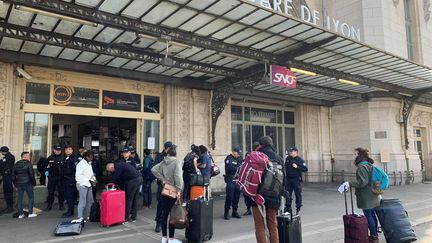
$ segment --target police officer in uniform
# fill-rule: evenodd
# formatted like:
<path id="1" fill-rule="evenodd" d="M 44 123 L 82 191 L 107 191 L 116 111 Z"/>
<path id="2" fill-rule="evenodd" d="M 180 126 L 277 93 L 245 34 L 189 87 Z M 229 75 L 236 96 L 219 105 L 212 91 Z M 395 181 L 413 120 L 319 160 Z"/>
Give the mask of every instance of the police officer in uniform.
<path id="1" fill-rule="evenodd" d="M 7 207 L 0 212 L 2 214 L 12 213 L 13 211 L 13 180 L 12 173 L 13 167 L 15 163 L 15 158 L 10 152 L 8 147 L 4 146 L 0 148 L 0 152 L 2 153 L 3 157 L 3 158 L 0 162 L 0 172 L 3 179 L 3 188 L 4 196 L 6 203 Z"/>
<path id="2" fill-rule="evenodd" d="M 77 157 L 73 153 L 73 148 L 69 145 L 65 145 L 65 155 L 63 159 L 63 162 L 61 166 L 61 182 L 62 190 L 68 206 L 68 210 L 61 217 L 70 217 L 74 216 L 74 209 L 76 202 L 77 198 L 76 185 L 75 177 L 76 167 L 79 161 Z"/>
<path id="3" fill-rule="evenodd" d="M 285 212 L 292 212 L 291 203 L 292 205 L 292 192 L 294 191 L 296 198 L 296 214 L 298 214 L 301 209 L 302 205 L 301 185 L 302 181 L 302 173 L 308 171 L 308 169 L 305 162 L 302 158 L 298 156 L 298 149 L 295 147 L 291 147 L 289 150 L 289 156 L 287 157 L 285 162 L 286 182 L 285 188 L 286 192 L 286 205 Z"/>
<path id="4" fill-rule="evenodd" d="M 229 212 L 232 206 L 232 217 L 237 218 L 241 218 L 237 211 L 238 209 L 238 205 L 241 192 L 239 188 L 235 184 L 234 180 L 237 175 L 237 171 L 241 164 L 241 160 L 240 155 L 242 151 L 239 147 L 235 147 L 232 151 L 232 153 L 226 157 L 225 162 L 225 176 L 224 174 L 226 185 L 226 195 L 225 206 L 224 219 L 229 221 Z"/>
<path id="5" fill-rule="evenodd" d="M 141 161 L 139 156 L 136 152 L 136 149 L 134 147 L 130 146 L 129 148 L 131 155 L 130 153 L 130 158 L 132 162 L 133 166 L 134 164 L 135 166 L 138 170 L 141 170 Z"/>
<path id="6" fill-rule="evenodd" d="M 64 200 L 62 188 L 60 184 L 61 174 L 61 166 L 63 162 L 62 147 L 59 145 L 55 145 L 53 148 L 53 154 L 47 158 L 48 162 L 47 170 L 45 174 L 48 178 L 48 196 L 47 200 L 48 204 L 44 211 L 50 211 L 54 202 L 54 194 L 57 187 L 58 194 L 59 210 L 64 210 Z"/>

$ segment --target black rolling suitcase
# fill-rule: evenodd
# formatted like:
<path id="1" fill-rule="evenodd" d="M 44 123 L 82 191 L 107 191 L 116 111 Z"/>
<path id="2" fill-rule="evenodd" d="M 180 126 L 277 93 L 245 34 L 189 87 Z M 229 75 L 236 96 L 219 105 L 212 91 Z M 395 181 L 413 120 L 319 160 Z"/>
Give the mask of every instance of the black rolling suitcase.
<path id="1" fill-rule="evenodd" d="M 299 215 L 297 215 L 293 216 L 292 213 L 286 213 L 277 216 L 278 227 L 279 241 L 281 243 L 301 243 L 302 241 L 301 219 Z"/>
<path id="2" fill-rule="evenodd" d="M 188 210 L 189 226 L 186 230 L 186 237 L 188 240 L 188 242 L 201 242 L 211 240 L 213 233 L 213 199 L 209 199 L 207 195 L 206 198 L 201 198 L 197 200 L 189 200 Z"/>
<path id="3" fill-rule="evenodd" d="M 407 212 L 401 203 L 400 199 L 383 199 L 379 208 L 376 210 L 379 221 L 384 232 L 385 237 L 387 242 L 394 243 L 406 243 L 416 241 L 416 236 L 413 229 L 408 216 Z"/>
<path id="4" fill-rule="evenodd" d="M 57 236 L 66 236 L 77 235 L 81 234 L 82 229 L 84 226 L 84 221 L 82 220 L 75 220 L 71 221 L 66 221 L 59 223 L 56 227 L 54 231 L 54 235 Z"/>

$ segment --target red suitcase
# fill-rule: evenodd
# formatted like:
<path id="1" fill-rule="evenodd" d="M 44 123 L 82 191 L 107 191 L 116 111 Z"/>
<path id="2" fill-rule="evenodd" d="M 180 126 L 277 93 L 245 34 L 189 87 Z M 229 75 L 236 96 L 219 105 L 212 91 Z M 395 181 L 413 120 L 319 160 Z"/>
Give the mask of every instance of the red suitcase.
<path id="1" fill-rule="evenodd" d="M 351 202 L 352 214 L 348 214 L 348 210 L 346 192 L 344 192 L 345 202 L 346 215 L 343 216 L 344 228 L 344 243 L 369 243 L 368 230 L 368 225 L 367 218 L 363 215 L 358 215 L 354 213 L 353 204 L 353 200 L 352 191 L 350 188 Z"/>
<path id="2" fill-rule="evenodd" d="M 125 212 L 126 208 L 125 197 L 125 191 L 115 189 L 113 182 L 106 185 L 106 190 L 101 194 L 100 209 L 100 222 L 102 226 L 107 227 L 117 224 L 122 224 L 125 220 Z"/>

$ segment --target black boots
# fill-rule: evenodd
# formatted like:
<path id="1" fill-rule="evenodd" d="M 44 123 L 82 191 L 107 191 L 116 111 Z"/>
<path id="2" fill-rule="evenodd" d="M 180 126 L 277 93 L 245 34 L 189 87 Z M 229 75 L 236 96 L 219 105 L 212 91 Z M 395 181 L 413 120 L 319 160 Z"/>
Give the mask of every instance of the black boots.
<path id="1" fill-rule="evenodd" d="M 13 207 L 9 205 L 7 207 L 0 212 L 0 214 L 8 214 L 13 212 Z"/>
<path id="2" fill-rule="evenodd" d="M 62 215 L 63 218 L 67 218 L 75 216 L 74 215 L 74 210 L 69 209 L 69 210 Z"/>
<path id="3" fill-rule="evenodd" d="M 64 210 L 64 204 L 59 204 L 59 210 L 62 211 Z"/>
<path id="4" fill-rule="evenodd" d="M 238 214 L 237 210 L 234 210 L 233 208 L 232 216 L 233 218 L 237 218 L 239 219 L 242 217 Z"/>
<path id="5" fill-rule="evenodd" d="M 224 215 L 224 219 L 227 220 L 229 220 L 230 219 L 229 214 L 229 209 L 225 209 Z"/>
<path id="6" fill-rule="evenodd" d="M 298 215 L 301 209 L 300 207 L 296 207 L 296 215 Z"/>
<path id="7" fill-rule="evenodd" d="M 52 204 L 48 204 L 46 208 L 45 207 L 44 211 L 51 211 L 52 209 Z"/>
<path id="8" fill-rule="evenodd" d="M 245 216 L 251 215 L 251 210 L 249 206 L 247 209 L 247 211 L 242 215 Z"/>

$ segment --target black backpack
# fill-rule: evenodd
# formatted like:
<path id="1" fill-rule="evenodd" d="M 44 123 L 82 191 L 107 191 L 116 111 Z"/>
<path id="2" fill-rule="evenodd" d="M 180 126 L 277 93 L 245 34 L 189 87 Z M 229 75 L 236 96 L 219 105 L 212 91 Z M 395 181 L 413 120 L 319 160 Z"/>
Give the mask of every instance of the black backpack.
<path id="1" fill-rule="evenodd" d="M 264 196 L 273 197 L 278 197 L 282 195 L 283 195 L 284 189 L 284 176 L 285 178 L 283 165 L 280 164 L 275 161 L 269 161 L 269 162 L 265 171 L 260 185 L 258 191 L 258 193 Z"/>

